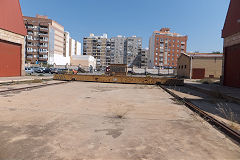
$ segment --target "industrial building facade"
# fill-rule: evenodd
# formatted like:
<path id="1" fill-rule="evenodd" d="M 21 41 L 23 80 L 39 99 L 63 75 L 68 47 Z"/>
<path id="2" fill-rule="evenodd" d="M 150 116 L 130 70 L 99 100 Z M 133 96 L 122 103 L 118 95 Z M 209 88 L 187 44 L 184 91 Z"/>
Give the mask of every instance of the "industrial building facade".
<path id="1" fill-rule="evenodd" d="M 0 3 L 0 77 L 4 77 L 21 76 L 25 75 L 25 37 L 27 34 L 26 30 L 24 26 L 19 0 L 1 0 Z"/>
<path id="2" fill-rule="evenodd" d="M 222 33 L 222 38 L 224 38 L 224 53 L 223 74 L 223 83 L 225 86 L 236 87 L 240 88 L 240 11 L 239 7 L 240 5 L 240 1 L 238 0 L 231 0 L 226 19 Z"/>
<path id="3" fill-rule="evenodd" d="M 171 33 L 169 28 L 163 28 L 159 31 L 154 31 L 151 37 L 150 38 L 149 45 L 150 59 L 149 64 L 149 68 L 159 68 L 157 67 L 164 68 L 175 68 L 177 65 L 177 61 L 181 53 L 186 53 L 187 47 L 187 41 L 188 37 L 187 36 L 183 36 L 179 34 L 175 33 Z"/>
<path id="4" fill-rule="evenodd" d="M 222 70 L 223 54 L 202 53 L 187 53 L 189 54 L 182 53 L 178 60 L 177 71 L 177 76 L 180 78 L 196 79 L 213 78 L 220 78 L 221 74 L 222 74 Z"/>

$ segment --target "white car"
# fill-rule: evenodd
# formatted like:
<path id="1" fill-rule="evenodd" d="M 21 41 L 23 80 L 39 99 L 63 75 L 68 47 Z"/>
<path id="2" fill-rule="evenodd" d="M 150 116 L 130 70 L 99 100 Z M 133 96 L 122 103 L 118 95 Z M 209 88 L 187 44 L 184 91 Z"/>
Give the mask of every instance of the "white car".
<path id="1" fill-rule="evenodd" d="M 32 75 L 34 72 L 35 71 L 31 68 L 27 67 L 25 67 L 25 70 L 26 74 Z"/>

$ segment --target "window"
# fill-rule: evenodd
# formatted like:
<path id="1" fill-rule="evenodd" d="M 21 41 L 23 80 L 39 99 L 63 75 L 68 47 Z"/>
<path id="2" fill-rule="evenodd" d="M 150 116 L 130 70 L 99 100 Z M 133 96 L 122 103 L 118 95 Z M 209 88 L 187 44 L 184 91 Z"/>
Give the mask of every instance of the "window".
<path id="1" fill-rule="evenodd" d="M 186 64 L 185 66 L 185 70 L 187 68 Z"/>

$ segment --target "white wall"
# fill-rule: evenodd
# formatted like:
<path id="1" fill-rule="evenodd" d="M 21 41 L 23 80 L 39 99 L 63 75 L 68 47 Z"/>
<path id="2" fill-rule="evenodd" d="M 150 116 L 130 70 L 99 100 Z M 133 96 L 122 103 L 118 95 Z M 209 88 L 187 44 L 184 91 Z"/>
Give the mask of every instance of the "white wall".
<path id="1" fill-rule="evenodd" d="M 72 56 L 75 55 L 76 51 L 76 41 L 75 40 L 71 38 L 70 41 L 71 41 L 70 45 L 71 51 L 70 55 Z"/>
<path id="2" fill-rule="evenodd" d="M 153 34 L 150 38 L 149 43 L 149 55 L 148 64 L 148 68 L 153 68 L 155 64 L 154 63 L 154 43 L 155 37 Z"/>
<path id="3" fill-rule="evenodd" d="M 76 54 L 74 55 L 81 55 L 81 43 L 78 41 L 76 41 Z"/>
<path id="4" fill-rule="evenodd" d="M 70 36 L 69 32 L 65 32 L 65 45 L 66 57 L 70 57 L 69 53 L 70 51 L 70 47 L 69 49 L 70 45 L 69 47 L 70 40 Z"/>
<path id="5" fill-rule="evenodd" d="M 65 57 L 61 55 L 57 54 L 54 54 L 54 64 L 59 65 L 63 65 L 70 64 L 70 57 Z"/>

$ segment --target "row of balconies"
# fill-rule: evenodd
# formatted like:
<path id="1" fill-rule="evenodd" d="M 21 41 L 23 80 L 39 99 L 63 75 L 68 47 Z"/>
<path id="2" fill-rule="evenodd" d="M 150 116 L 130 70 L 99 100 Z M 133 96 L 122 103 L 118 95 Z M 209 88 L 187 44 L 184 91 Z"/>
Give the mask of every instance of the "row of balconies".
<path id="1" fill-rule="evenodd" d="M 34 60 L 47 61 L 48 61 L 48 58 L 46 57 L 37 57 L 39 58 L 35 57 L 27 57 L 26 59 L 30 61 Z"/>

